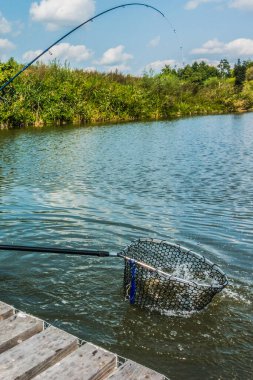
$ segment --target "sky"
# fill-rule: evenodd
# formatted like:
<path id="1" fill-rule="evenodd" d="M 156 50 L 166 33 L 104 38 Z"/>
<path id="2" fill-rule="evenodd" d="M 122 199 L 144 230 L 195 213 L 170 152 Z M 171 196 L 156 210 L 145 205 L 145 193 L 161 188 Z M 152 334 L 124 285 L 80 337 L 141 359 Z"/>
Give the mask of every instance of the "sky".
<path id="1" fill-rule="evenodd" d="M 45 62 L 56 59 L 63 63 L 67 62 L 71 67 L 108 72 L 117 70 L 126 74 L 141 75 L 146 71 L 152 70 L 158 73 L 166 64 L 172 67 L 180 67 L 184 65 L 203 60 L 212 65 L 217 65 L 221 59 L 226 58 L 232 64 L 236 62 L 238 58 L 242 60 L 253 60 L 253 0 L 142 0 L 141 3 L 152 5 L 165 14 L 165 18 L 152 9 L 141 6 L 131 6 L 115 10 L 100 17 L 75 32 L 62 41 L 40 59 Z M 91 17 L 109 8 L 132 1 L 116 0 L 0 0 L 0 61 L 4 62 L 11 57 L 24 64 L 28 63 L 37 55 L 70 30 Z"/>

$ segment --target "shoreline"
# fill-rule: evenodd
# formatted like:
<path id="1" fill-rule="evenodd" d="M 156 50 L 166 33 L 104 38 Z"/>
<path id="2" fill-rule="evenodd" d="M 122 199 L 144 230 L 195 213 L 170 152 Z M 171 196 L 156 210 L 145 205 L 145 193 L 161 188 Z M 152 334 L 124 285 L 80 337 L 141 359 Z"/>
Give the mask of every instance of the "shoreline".
<path id="1" fill-rule="evenodd" d="M 234 112 L 200 112 L 201 113 L 194 112 L 182 114 L 173 114 L 167 118 L 159 117 L 161 118 L 144 118 L 142 119 L 138 118 L 134 119 L 134 118 L 117 119 L 113 118 L 109 120 L 105 120 L 97 119 L 86 123 L 82 122 L 69 121 L 50 123 L 35 123 L 27 125 L 14 126 L 2 125 L 0 123 L 0 131 L 16 130 L 27 129 L 41 129 L 51 127 L 53 126 L 58 127 L 70 126 L 77 127 L 105 126 L 107 125 L 132 123 L 139 123 L 177 120 L 187 118 L 206 116 L 225 115 L 233 115 L 241 114 L 253 112 L 253 108 L 247 110 L 243 109 L 239 109 Z"/>

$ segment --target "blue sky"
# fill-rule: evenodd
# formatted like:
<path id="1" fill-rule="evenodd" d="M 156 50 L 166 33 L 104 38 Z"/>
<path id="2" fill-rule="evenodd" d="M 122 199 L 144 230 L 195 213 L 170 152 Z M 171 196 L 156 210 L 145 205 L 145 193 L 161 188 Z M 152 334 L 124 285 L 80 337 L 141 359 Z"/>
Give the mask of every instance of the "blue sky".
<path id="1" fill-rule="evenodd" d="M 144 0 L 140 2 L 152 5 L 158 8 L 165 14 L 169 21 L 165 20 L 157 13 L 150 9 L 137 6 L 129 7 L 109 13 L 80 29 L 51 50 L 51 54 L 44 55 L 43 61 L 48 61 L 55 58 L 63 61 L 68 61 L 71 66 L 108 72 L 117 69 L 122 72 L 138 75 L 151 68 L 158 72 L 166 63 L 176 67 L 198 60 L 205 60 L 209 63 L 216 64 L 221 58 L 226 58 L 233 64 L 238 58 L 245 59 L 253 59 L 253 31 L 252 27 L 253 11 L 253 0 Z M 125 0 L 0 0 L 0 60 L 4 61 L 12 56 L 20 62 L 26 63 L 69 30 L 90 17 L 108 8 L 124 3 Z"/>

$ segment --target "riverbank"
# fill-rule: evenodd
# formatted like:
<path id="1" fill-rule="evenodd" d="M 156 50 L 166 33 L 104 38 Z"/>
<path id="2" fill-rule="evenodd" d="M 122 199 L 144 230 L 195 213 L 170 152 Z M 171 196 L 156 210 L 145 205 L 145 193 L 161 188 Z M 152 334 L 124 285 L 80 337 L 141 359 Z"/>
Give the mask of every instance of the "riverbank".
<path id="1" fill-rule="evenodd" d="M 31 126 L 40 127 L 47 125 L 58 125 L 73 124 L 77 125 L 113 122 L 157 120 L 196 115 L 223 114 L 249 111 L 253 109 L 253 84 L 252 75 L 247 75 L 247 71 L 251 74 L 252 65 L 245 72 L 245 78 L 238 86 L 236 76 L 233 70 L 225 75 L 219 69 L 209 66 L 205 63 L 196 63 L 177 70 L 165 67 L 160 74 L 146 73 L 141 77 L 121 74 L 117 72 L 111 73 L 86 72 L 82 70 L 73 70 L 66 66 L 61 66 L 54 62 L 47 66 L 39 64 L 28 69 L 10 85 L 6 88 L 6 92 L 1 94 L 0 111 L 0 129 L 19 128 Z M 11 59 L 7 64 L 0 64 L 1 83 L 12 76 L 22 66 Z"/>

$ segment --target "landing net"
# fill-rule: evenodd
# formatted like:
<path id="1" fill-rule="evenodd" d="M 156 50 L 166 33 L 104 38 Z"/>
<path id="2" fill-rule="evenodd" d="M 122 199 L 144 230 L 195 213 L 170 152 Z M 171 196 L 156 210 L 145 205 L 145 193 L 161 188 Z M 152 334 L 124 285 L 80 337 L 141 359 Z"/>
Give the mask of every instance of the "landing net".
<path id="1" fill-rule="evenodd" d="M 163 312 L 170 311 L 195 311 L 200 310 L 210 303 L 215 294 L 220 292 L 228 283 L 226 276 L 216 265 L 202 256 L 179 246 L 165 241 L 150 239 L 139 239 L 123 250 L 120 255 L 125 258 L 124 284 L 125 297 L 129 298 L 131 304 L 136 304 L 142 307 Z"/>

